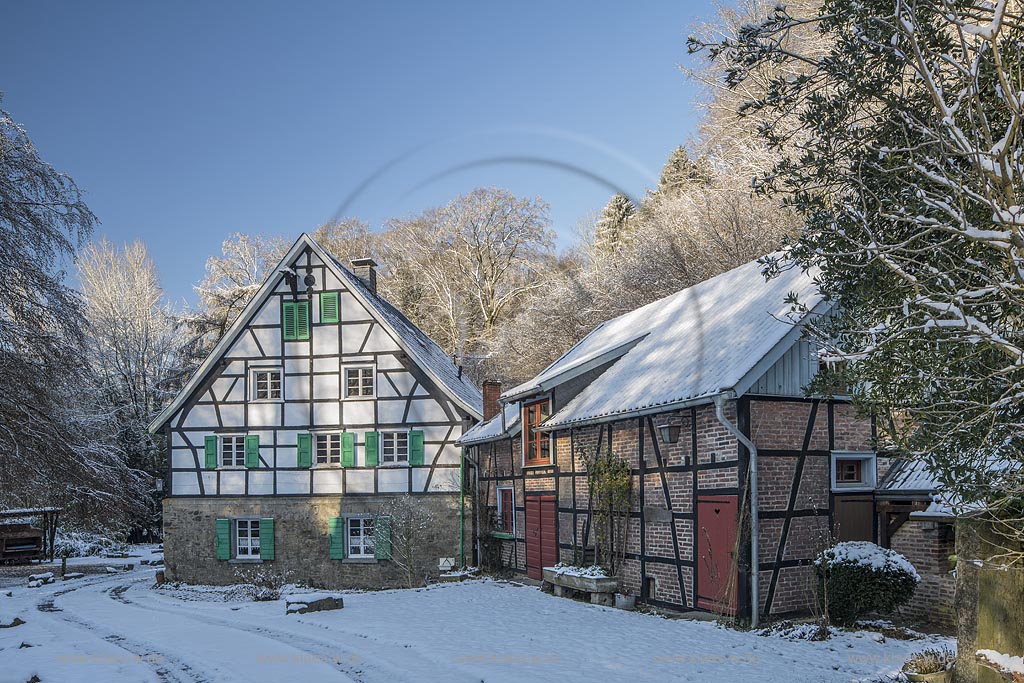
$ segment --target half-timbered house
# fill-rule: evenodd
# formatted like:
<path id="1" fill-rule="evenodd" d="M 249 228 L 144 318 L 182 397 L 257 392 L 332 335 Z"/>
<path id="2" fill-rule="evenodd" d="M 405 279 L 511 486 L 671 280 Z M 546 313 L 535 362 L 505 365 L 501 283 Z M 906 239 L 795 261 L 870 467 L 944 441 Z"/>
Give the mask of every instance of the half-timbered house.
<path id="1" fill-rule="evenodd" d="M 705 610 L 764 618 L 808 608 L 812 559 L 832 534 L 843 540 L 875 539 L 874 489 L 887 464 L 873 452 L 873 422 L 857 415 L 848 399 L 807 394 L 807 386 L 820 368 L 815 350 L 802 331 L 809 317 L 827 314 L 830 304 L 820 299 L 810 275 L 793 268 L 766 282 L 755 261 L 602 324 L 533 379 L 500 395 L 503 408 L 492 407 L 460 441 L 477 471 L 482 502 L 496 522 L 502 561 L 509 568 L 540 579 L 543 567 L 592 555 L 594 533 L 588 512 L 586 458 L 606 449 L 631 464 L 636 504 L 631 511 L 622 584 L 644 603 L 680 610 Z M 786 301 L 789 293 L 797 293 L 811 311 L 796 318 Z"/>
<path id="2" fill-rule="evenodd" d="M 269 562 L 276 573 L 324 587 L 377 587 L 395 584 L 403 574 L 394 566 L 388 518 L 380 512 L 398 497 L 412 501 L 428 527 L 417 540 L 417 576 L 436 574 L 443 558 L 460 565 L 461 453 L 456 441 L 481 415 L 481 392 L 434 342 L 377 293 L 375 264 L 369 259 L 355 260 L 350 271 L 306 234 L 301 236 L 175 399 L 152 423 L 151 430 L 165 434 L 169 466 L 163 512 L 167 578 L 191 582 L 226 583 L 236 580 L 239 566 Z"/>

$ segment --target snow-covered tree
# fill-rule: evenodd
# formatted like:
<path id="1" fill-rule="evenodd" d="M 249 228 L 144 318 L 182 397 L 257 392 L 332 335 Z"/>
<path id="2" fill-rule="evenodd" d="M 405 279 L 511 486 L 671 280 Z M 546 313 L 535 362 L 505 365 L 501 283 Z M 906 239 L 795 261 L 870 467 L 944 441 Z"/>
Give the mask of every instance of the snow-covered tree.
<path id="1" fill-rule="evenodd" d="M 165 468 L 158 445 L 147 431 L 148 424 L 173 396 L 185 374 L 182 351 L 186 349 L 189 340 L 183 323 L 167 305 L 154 265 L 142 243 L 137 242 L 118 248 L 104 239 L 87 247 L 76 260 L 89 330 L 86 347 L 88 359 L 99 382 L 98 397 L 116 424 L 116 438 L 131 467 L 143 470 L 155 477 L 163 477 Z"/>
<path id="2" fill-rule="evenodd" d="M 205 346 L 207 350 L 220 339 L 269 275 L 269 270 L 278 263 L 288 246 L 282 238 L 233 233 L 223 242 L 221 255 L 207 258 L 205 278 L 194 288 L 199 295 L 199 309 L 190 321 L 199 335 L 205 338 Z"/>
<path id="3" fill-rule="evenodd" d="M 636 208 L 630 198 L 626 194 L 616 193 L 609 201 L 603 209 L 595 227 L 594 247 L 603 255 L 612 255 L 617 251 L 622 242 L 629 238 L 631 220 L 636 213 Z"/>
<path id="4" fill-rule="evenodd" d="M 82 350 L 87 340 L 82 304 L 78 295 L 65 284 L 63 266 L 71 260 L 79 243 L 91 233 L 95 220 L 74 181 L 42 160 L 24 130 L 6 111 L 0 110 L 0 388 L 0 506 L 52 504 L 65 506 L 75 515 L 103 514 L 108 520 L 139 509 L 138 493 L 146 483 L 139 473 L 127 467 L 107 437 L 111 432 L 109 415 L 97 410 L 92 398 L 95 384 Z"/>
<path id="5" fill-rule="evenodd" d="M 709 45 L 712 58 L 727 62 L 726 84 L 739 88 L 769 65 L 777 73 L 742 110 L 761 120 L 760 135 L 780 156 L 773 169 L 759 179 L 763 190 L 778 192 L 803 218 L 806 226 L 781 259 L 770 260 L 770 270 L 791 266 L 820 268 L 821 290 L 842 307 L 816 330 L 830 358 L 846 360 L 847 371 L 859 381 L 858 400 L 880 415 L 879 425 L 895 447 L 927 459 L 954 500 L 982 502 L 1009 520 L 1004 529 L 1018 540 L 1024 539 L 1021 511 L 1024 494 L 1024 402 L 1024 234 L 1022 145 L 1024 28 L 1019 3 L 933 0 L 828 0 L 814 18 L 793 17 L 781 5 L 731 38 Z M 792 31 L 813 27 L 829 46 L 823 55 L 808 54 L 787 40 Z"/>

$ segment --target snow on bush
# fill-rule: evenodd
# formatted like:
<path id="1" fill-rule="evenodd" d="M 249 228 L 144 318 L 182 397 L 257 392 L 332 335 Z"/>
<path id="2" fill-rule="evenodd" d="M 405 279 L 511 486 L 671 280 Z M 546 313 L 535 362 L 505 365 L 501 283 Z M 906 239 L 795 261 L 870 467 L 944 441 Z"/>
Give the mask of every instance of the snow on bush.
<path id="1" fill-rule="evenodd" d="M 844 563 L 853 563 L 862 565 L 878 571 L 902 571 L 914 577 L 916 582 L 921 580 L 915 568 L 904 556 L 890 549 L 883 548 L 873 543 L 864 541 L 851 541 L 839 543 L 819 554 L 814 563 L 819 566 L 826 562 L 831 566 Z"/>
<path id="2" fill-rule="evenodd" d="M 868 542 L 843 542 L 823 551 L 814 562 L 818 583 L 818 602 L 831 622 L 843 626 L 853 626 L 858 619 L 869 613 L 887 614 L 909 601 L 921 577 L 913 566 L 903 555 Z"/>
<path id="3" fill-rule="evenodd" d="M 127 544 L 99 533 L 84 531 L 67 531 L 58 529 L 54 545 L 56 557 L 79 557 L 96 556 L 111 552 L 122 552 L 127 550 Z"/>
<path id="4" fill-rule="evenodd" d="M 546 568 L 553 570 L 560 575 L 571 576 L 575 576 L 587 578 L 609 578 L 607 574 L 603 568 L 597 565 L 586 567 L 577 566 L 560 562 L 553 567 Z"/>

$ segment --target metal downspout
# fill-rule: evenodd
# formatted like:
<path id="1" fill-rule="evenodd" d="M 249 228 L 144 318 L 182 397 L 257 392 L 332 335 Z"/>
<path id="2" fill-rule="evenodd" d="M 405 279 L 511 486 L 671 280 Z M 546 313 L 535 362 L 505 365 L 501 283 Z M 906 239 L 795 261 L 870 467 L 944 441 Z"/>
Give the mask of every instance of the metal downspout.
<path id="1" fill-rule="evenodd" d="M 726 400 L 730 394 L 722 393 L 714 396 L 715 412 L 718 421 L 742 444 L 747 448 L 750 455 L 748 480 L 750 489 L 751 545 L 751 628 L 757 628 L 759 623 L 759 612 L 760 606 L 758 572 L 759 559 L 758 542 L 759 531 L 758 488 L 757 471 L 758 453 L 755 444 L 741 432 L 738 427 L 726 418 L 724 409 Z"/>

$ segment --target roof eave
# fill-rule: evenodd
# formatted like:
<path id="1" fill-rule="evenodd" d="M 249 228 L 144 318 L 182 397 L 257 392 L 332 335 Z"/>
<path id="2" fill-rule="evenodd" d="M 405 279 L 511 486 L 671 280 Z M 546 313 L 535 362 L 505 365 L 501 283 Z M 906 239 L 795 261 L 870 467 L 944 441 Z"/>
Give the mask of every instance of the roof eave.
<path id="1" fill-rule="evenodd" d="M 716 395 L 724 395 L 728 398 L 736 398 L 736 392 L 730 389 L 726 389 L 699 397 L 674 401 L 654 406 L 624 411 L 602 416 L 598 416 L 554 424 L 543 423 L 536 428 L 537 431 L 546 432 L 553 432 L 571 428 L 618 421 L 624 419 L 647 416 L 712 403 Z"/>

